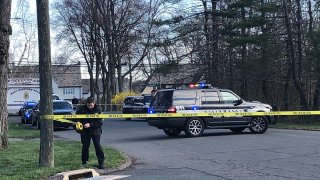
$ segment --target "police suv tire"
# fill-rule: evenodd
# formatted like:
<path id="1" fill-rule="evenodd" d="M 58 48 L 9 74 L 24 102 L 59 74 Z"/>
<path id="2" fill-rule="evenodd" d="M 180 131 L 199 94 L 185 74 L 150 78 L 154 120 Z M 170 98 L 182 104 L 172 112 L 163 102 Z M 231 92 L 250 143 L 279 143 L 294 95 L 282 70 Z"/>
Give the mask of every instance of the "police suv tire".
<path id="1" fill-rule="evenodd" d="M 179 136 L 182 130 L 178 128 L 166 128 L 162 130 L 164 131 L 164 133 L 169 136 L 171 137 L 175 137 Z"/>
<path id="2" fill-rule="evenodd" d="M 126 121 L 130 121 L 132 119 L 130 118 L 125 118 Z"/>
<path id="3" fill-rule="evenodd" d="M 185 132 L 188 136 L 193 137 L 201 136 L 203 134 L 204 130 L 204 124 L 202 119 L 196 117 L 192 117 L 188 119 L 186 124 L 185 127 Z"/>
<path id="4" fill-rule="evenodd" d="M 234 128 L 230 128 L 230 130 L 234 133 L 241 133 L 243 131 L 245 131 L 243 130 L 247 127 L 236 127 Z"/>
<path id="5" fill-rule="evenodd" d="M 255 134 L 262 134 L 267 131 L 268 127 L 269 127 L 269 123 L 268 119 L 264 116 L 258 116 L 256 117 L 252 117 L 251 122 L 249 128 L 250 131 Z"/>

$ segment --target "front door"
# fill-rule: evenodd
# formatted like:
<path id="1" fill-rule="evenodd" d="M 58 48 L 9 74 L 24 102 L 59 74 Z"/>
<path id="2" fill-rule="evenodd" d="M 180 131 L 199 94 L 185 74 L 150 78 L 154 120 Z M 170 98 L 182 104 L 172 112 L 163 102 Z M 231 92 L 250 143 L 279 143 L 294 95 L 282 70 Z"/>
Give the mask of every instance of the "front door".
<path id="1" fill-rule="evenodd" d="M 237 101 L 241 99 L 236 95 L 233 93 L 229 91 L 221 91 L 221 101 L 225 110 L 225 112 L 246 112 L 249 107 L 241 106 L 235 104 L 235 101 Z M 224 124 L 227 125 L 241 125 L 248 124 L 248 122 L 247 122 L 249 118 L 241 116 L 236 116 L 238 117 L 224 117 Z"/>

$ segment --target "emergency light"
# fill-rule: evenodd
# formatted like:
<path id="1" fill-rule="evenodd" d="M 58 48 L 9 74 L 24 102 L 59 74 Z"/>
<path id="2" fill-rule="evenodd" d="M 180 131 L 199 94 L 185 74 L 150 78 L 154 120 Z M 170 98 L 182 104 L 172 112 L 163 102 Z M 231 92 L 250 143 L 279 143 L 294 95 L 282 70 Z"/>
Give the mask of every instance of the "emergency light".
<path id="1" fill-rule="evenodd" d="M 191 83 L 193 84 L 189 84 L 189 88 L 195 88 L 193 89 L 197 88 L 202 89 L 208 88 L 207 89 L 211 87 L 211 84 L 201 83 Z"/>

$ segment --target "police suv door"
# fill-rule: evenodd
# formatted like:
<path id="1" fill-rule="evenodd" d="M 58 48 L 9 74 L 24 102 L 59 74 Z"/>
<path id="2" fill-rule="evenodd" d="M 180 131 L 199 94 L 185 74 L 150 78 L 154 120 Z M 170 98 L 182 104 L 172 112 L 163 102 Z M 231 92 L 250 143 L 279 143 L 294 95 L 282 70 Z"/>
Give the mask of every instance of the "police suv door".
<path id="1" fill-rule="evenodd" d="M 202 112 L 209 112 L 207 113 L 214 112 L 221 112 L 221 107 L 222 109 L 223 105 L 219 98 L 218 91 L 216 90 L 202 90 L 201 92 L 200 101 L 201 101 L 199 109 Z M 223 117 L 219 116 L 208 116 L 210 117 L 205 117 L 208 124 L 208 126 L 214 126 L 223 125 Z"/>
<path id="2" fill-rule="evenodd" d="M 247 107 L 243 106 L 240 106 L 235 103 L 235 101 L 242 99 L 241 98 L 232 92 L 227 90 L 221 90 L 220 93 L 221 101 L 225 110 L 225 112 L 245 112 L 247 111 Z M 233 124 L 242 125 L 247 124 L 248 118 L 241 116 L 237 116 L 235 117 L 224 117 L 224 124 L 226 125 Z"/>

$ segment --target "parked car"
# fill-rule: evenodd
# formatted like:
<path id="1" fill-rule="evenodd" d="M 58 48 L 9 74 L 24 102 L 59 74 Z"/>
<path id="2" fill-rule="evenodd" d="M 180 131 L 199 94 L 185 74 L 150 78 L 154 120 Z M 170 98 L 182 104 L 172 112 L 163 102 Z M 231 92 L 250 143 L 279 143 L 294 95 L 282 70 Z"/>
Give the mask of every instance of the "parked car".
<path id="1" fill-rule="evenodd" d="M 122 113 L 125 114 L 136 114 L 147 113 L 149 107 L 150 101 L 148 97 L 149 96 L 130 96 L 126 97 L 123 104 L 123 108 Z M 131 118 L 126 118 L 126 120 L 131 120 Z"/>
<path id="2" fill-rule="evenodd" d="M 259 102 L 258 101 L 250 102 L 244 100 L 235 93 L 227 89 L 211 88 L 206 89 L 201 84 L 188 89 L 166 89 L 157 91 L 149 107 L 149 113 L 192 113 L 215 112 L 269 112 L 273 109 L 270 105 Z M 259 134 L 266 132 L 270 124 L 276 122 L 273 116 L 235 117 L 214 116 L 202 117 L 193 116 L 195 117 L 153 117 L 147 118 L 147 121 L 150 126 L 154 126 L 164 131 L 165 134 L 169 136 L 178 136 L 183 130 L 189 136 L 193 137 L 202 135 L 205 129 L 229 129 L 235 133 L 241 133 L 244 129 L 248 128 L 252 133 Z"/>
<path id="3" fill-rule="evenodd" d="M 21 115 L 21 123 L 27 124 L 25 123 L 31 123 L 32 119 L 32 110 L 37 104 L 37 102 L 33 101 L 26 101 L 20 109 L 19 112 L 20 117 Z"/>
<path id="4" fill-rule="evenodd" d="M 68 115 L 75 114 L 75 112 L 71 103 L 72 102 L 70 102 L 66 100 L 53 100 L 53 114 L 56 115 Z M 32 124 L 32 125 L 37 127 L 37 129 L 40 129 L 41 119 L 40 121 L 40 116 L 41 114 L 39 110 L 39 104 L 33 109 Z M 59 121 L 55 121 L 53 122 L 54 128 L 62 127 L 67 128 L 68 128 L 72 126 L 72 123 L 61 122 Z"/>

